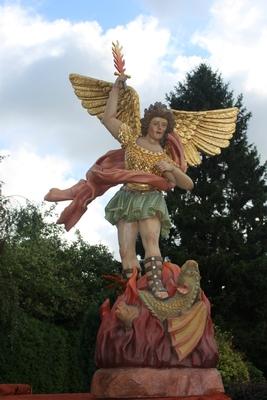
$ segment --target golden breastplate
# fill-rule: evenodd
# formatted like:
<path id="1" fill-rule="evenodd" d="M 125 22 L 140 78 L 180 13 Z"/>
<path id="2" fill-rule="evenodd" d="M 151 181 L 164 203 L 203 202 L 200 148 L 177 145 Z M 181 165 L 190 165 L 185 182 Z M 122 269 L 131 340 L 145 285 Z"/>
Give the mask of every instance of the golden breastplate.
<path id="1" fill-rule="evenodd" d="M 170 162 L 171 160 L 167 155 L 165 151 L 159 152 L 153 152 L 142 147 L 134 143 L 131 145 L 127 146 L 125 153 L 126 168 L 129 170 L 141 171 L 154 174 L 161 176 L 161 173 L 155 165 L 160 161 L 165 160 Z"/>

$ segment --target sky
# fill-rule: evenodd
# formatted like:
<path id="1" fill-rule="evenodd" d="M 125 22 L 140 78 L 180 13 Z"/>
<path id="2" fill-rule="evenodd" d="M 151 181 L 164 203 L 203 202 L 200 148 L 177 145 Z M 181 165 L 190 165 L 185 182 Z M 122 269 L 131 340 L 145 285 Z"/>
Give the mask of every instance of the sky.
<path id="1" fill-rule="evenodd" d="M 204 61 L 221 74 L 224 80 L 229 83 L 236 97 L 243 92 L 244 104 L 252 114 L 248 131 L 248 141 L 257 147 L 262 163 L 267 159 L 267 140 L 265 132 L 265 122 L 267 99 L 267 4 L 264 0 L 164 0 L 101 0 L 97 1 L 79 0 L 36 0 L 0 1 L 0 154 L 8 156 L 0 165 L 0 181 L 5 181 L 1 192 L 18 205 L 23 205 L 26 199 L 39 204 L 50 187 L 66 188 L 85 176 L 86 172 L 96 159 L 104 153 L 119 146 L 96 118 L 90 116 L 81 106 L 73 91 L 68 78 L 69 73 L 76 73 L 112 82 L 115 78 L 110 44 L 118 39 L 122 46 L 126 63 L 126 70 L 131 76 L 129 83 L 139 92 L 142 110 L 151 103 L 165 100 L 165 94 L 170 92 L 179 81 L 183 82 L 185 75 Z M 73 229 L 65 236 L 72 241 L 76 227 L 90 244 L 105 244 L 118 259 L 118 248 L 115 228 L 104 219 L 104 206 L 118 189 L 114 188 L 90 205 L 87 212 Z M 57 214 L 64 208 L 60 203 L 56 208 Z"/>

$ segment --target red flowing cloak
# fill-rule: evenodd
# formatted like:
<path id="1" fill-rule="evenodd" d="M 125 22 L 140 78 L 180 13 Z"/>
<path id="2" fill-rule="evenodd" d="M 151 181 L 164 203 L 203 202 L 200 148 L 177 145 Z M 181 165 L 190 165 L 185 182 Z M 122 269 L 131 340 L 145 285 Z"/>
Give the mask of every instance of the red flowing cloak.
<path id="1" fill-rule="evenodd" d="M 102 195 L 110 188 L 118 184 L 131 183 L 145 183 L 155 187 L 157 190 L 168 191 L 175 186 L 164 178 L 156 175 L 147 173 L 141 171 L 125 170 L 125 153 L 123 149 L 117 150 L 112 150 L 101 156 L 91 168 L 86 172 L 86 179 L 81 179 L 71 190 L 72 196 L 58 199 L 58 201 L 72 200 L 70 204 L 63 210 L 57 222 L 59 224 L 64 224 L 68 232 L 79 220 L 86 211 L 89 204 L 97 197 Z M 169 134 L 167 141 L 168 152 L 171 158 L 175 161 L 182 171 L 186 171 L 187 166 L 184 155 L 182 145 L 177 135 Z M 53 198 L 49 199 L 49 192 L 45 198 L 48 201 L 57 201 Z"/>

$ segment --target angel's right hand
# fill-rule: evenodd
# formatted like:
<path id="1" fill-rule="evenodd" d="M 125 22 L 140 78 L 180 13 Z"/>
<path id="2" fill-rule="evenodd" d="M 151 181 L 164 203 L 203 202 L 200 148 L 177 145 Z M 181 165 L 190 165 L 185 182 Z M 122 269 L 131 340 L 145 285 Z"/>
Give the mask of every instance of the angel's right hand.
<path id="1" fill-rule="evenodd" d="M 118 76 L 114 84 L 113 83 L 113 87 L 121 89 L 119 88 L 125 88 L 126 84 L 127 83 L 125 83 L 128 78 L 128 76 L 124 74 L 122 74 Z"/>

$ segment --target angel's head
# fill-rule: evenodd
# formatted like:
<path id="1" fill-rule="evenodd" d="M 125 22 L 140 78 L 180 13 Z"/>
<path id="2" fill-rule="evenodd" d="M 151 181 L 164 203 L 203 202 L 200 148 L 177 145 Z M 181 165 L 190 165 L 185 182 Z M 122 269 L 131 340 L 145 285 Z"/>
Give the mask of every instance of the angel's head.
<path id="1" fill-rule="evenodd" d="M 174 126 L 175 126 L 175 122 L 173 114 L 170 109 L 167 108 L 167 106 L 159 102 L 154 103 L 156 104 L 151 104 L 148 108 L 144 110 L 144 116 L 141 120 L 141 130 L 142 136 L 147 136 L 149 127 L 155 121 L 162 122 L 163 127 L 165 127 L 164 135 L 162 137 L 160 141 L 161 145 L 164 147 L 167 137 L 169 133 L 173 132 Z M 165 120 L 165 125 L 164 123 Z"/>

